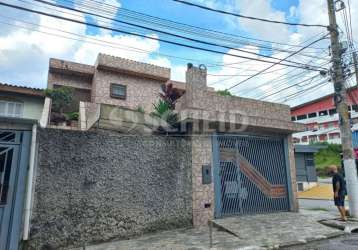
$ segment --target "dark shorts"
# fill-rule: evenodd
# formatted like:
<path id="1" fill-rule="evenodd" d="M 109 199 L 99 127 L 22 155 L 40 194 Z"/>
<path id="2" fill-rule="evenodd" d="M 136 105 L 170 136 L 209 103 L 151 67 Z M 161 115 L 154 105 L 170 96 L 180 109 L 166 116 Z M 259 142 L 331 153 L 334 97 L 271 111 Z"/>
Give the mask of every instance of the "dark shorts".
<path id="1" fill-rule="evenodd" d="M 334 202 L 335 206 L 337 206 L 344 207 L 345 199 L 345 195 L 340 195 L 336 198 L 334 198 Z"/>

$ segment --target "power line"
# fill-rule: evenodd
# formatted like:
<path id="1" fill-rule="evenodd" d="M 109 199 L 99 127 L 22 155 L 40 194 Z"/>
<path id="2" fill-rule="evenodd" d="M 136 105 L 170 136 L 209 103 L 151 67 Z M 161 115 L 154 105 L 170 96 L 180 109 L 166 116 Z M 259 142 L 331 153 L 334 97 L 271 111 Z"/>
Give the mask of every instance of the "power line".
<path id="1" fill-rule="evenodd" d="M 326 84 L 326 80 L 323 80 L 323 81 L 310 87 L 305 89 L 292 94 L 284 97 L 280 97 L 280 98 L 274 100 L 275 102 L 281 99 L 284 99 L 284 103 L 285 102 L 305 93 L 310 90 L 312 93 L 312 90 L 316 88 L 321 87 Z"/>
<path id="2" fill-rule="evenodd" d="M 301 86 L 299 85 L 308 81 L 310 82 L 307 85 L 308 85 L 311 84 L 312 80 L 318 77 L 320 75 L 315 75 L 317 76 L 314 76 L 299 82 L 292 85 L 288 86 L 273 93 L 267 94 L 269 95 L 265 95 L 261 97 L 259 97 L 260 101 L 261 99 L 265 99 L 272 96 L 282 92 L 288 89 L 292 88 L 296 86 Z M 305 85 L 303 85 L 303 86 L 307 86 Z"/>
<path id="3" fill-rule="evenodd" d="M 284 75 L 282 75 L 276 78 L 270 80 L 258 86 L 256 86 L 252 88 L 247 92 L 245 93 L 247 94 L 253 91 L 257 90 L 257 88 L 260 88 L 274 81 L 276 82 L 270 87 L 274 87 L 276 89 L 287 85 L 289 83 L 287 82 L 292 82 L 293 80 L 300 79 L 310 73 L 311 72 L 303 71 L 293 75 L 289 75 L 297 69 L 292 69 L 292 70 L 288 72 Z M 277 79 L 287 76 L 289 77 L 279 80 Z M 258 99 L 259 97 L 260 96 L 256 96 L 255 99 Z M 321 65 L 325 65 L 329 63 L 325 63 Z M 277 80 L 279 81 L 275 81 L 276 80 Z"/>
<path id="4" fill-rule="evenodd" d="M 49 2 L 41 0 L 33 0 L 33 1 L 42 3 L 48 5 L 73 11 L 88 15 L 93 16 L 99 17 L 104 19 L 132 26 L 143 29 L 152 31 L 182 39 L 211 46 L 214 46 L 232 50 L 257 56 L 276 60 L 280 60 L 280 58 L 275 57 L 256 53 L 242 49 L 233 47 L 205 41 L 173 33 L 141 25 L 113 18 L 108 17 L 103 15 L 97 14 L 90 12 L 74 8 L 59 4 Z M 301 63 L 288 60 L 283 60 L 290 63 L 301 65 L 305 65 Z"/>
<path id="5" fill-rule="evenodd" d="M 152 40 L 159 41 L 170 44 L 188 48 L 204 51 L 218 54 L 222 54 L 240 58 L 269 63 L 273 63 L 275 62 L 244 56 L 242 56 L 230 53 L 226 53 L 221 51 L 205 48 L 195 46 L 176 42 L 144 35 L 138 34 L 132 32 L 126 31 L 119 29 L 108 27 L 88 22 L 73 19 L 53 14 L 27 8 L 15 5 L 5 3 L 0 1 L 0 5 L 29 12 L 47 16 L 59 19 L 76 23 L 86 25 L 97 28 L 100 28 L 112 31 L 130 35 L 137 36 L 148 39 Z M 275 65 L 279 65 L 278 64 L 291 67 L 307 69 L 313 71 L 319 71 L 321 70 L 314 69 L 308 66 L 305 67 L 296 65 L 286 64 L 280 63 L 284 60 L 280 58 L 280 61 L 275 63 Z"/>
<path id="6" fill-rule="evenodd" d="M 275 63 L 268 67 L 262 70 L 248 78 L 239 82 L 240 83 L 235 84 L 229 88 L 227 89 L 229 90 L 236 87 L 249 80 L 259 75 L 268 70 L 276 65 L 277 65 L 281 62 L 280 61 L 276 63 Z M 307 47 L 313 44 L 326 38 L 328 36 L 326 35 L 322 37 L 321 38 L 316 40 L 312 42 L 308 45 L 293 53 L 289 55 L 283 59 L 282 60 L 286 59 L 290 57 L 294 56 L 294 55 L 299 53 Z"/>
<path id="7" fill-rule="evenodd" d="M 288 25 L 295 26 L 313 27 L 317 27 L 328 28 L 328 26 L 327 25 L 315 24 L 309 24 L 297 23 L 285 22 L 273 20 L 266 19 L 249 16 L 239 14 L 222 10 L 216 9 L 209 7 L 181 0 L 172 0 L 172 1 L 191 6 L 206 10 L 207 10 L 219 13 L 233 16 L 257 21 L 267 22 L 271 23 Z"/>
<path id="8" fill-rule="evenodd" d="M 117 11 L 121 16 L 129 16 L 133 18 L 133 15 L 137 16 L 136 20 L 140 20 L 151 23 L 156 24 L 160 24 L 164 25 L 164 24 L 168 27 L 173 27 L 178 28 L 179 26 L 181 30 L 188 30 L 203 33 L 207 35 L 209 34 L 217 36 L 221 34 L 220 38 L 232 38 L 236 39 L 239 38 L 267 43 L 287 46 L 292 47 L 303 47 L 296 44 L 290 44 L 279 42 L 273 41 L 254 38 L 241 35 L 237 34 L 233 34 L 211 29 L 205 28 L 183 23 L 162 18 L 154 16 L 131 10 L 127 9 L 123 7 L 119 8 L 116 6 L 101 1 L 95 0 L 88 0 L 84 3 L 81 3 L 82 6 L 86 6 L 91 9 L 96 8 L 96 3 L 101 5 L 108 6 L 107 9 Z M 233 40 L 237 43 L 251 44 L 255 46 L 262 47 L 262 45 L 255 43 L 249 43 L 244 41 L 238 40 Z M 74 0 L 61 0 L 64 1 L 69 2 L 74 4 Z M 327 48 L 323 48 L 311 47 L 314 49 L 324 50 Z"/>
<path id="9" fill-rule="evenodd" d="M 10 19 L 27 24 L 61 32 L 79 37 L 84 39 L 79 39 L 75 38 L 47 32 L 38 30 L 15 24 L 0 21 L 0 23 L 7 25 L 16 27 L 52 36 L 60 37 L 66 39 L 84 42 L 91 44 L 109 47 L 122 50 L 126 50 L 133 51 L 137 53 L 152 53 L 161 56 L 182 60 L 188 62 L 197 61 L 195 62 L 204 63 L 204 61 L 196 60 L 198 59 L 180 57 L 168 54 L 165 54 L 153 51 L 146 50 L 140 49 L 136 47 L 120 44 L 115 43 L 96 38 L 78 34 L 55 28 L 43 25 L 40 25 L 10 17 L 0 15 L 0 17 Z M 227 66 L 226 64 L 212 63 L 214 64 L 207 64 L 207 67 L 219 67 L 228 68 L 239 69 L 241 68 Z M 92 42 L 88 40 L 93 40 L 98 42 Z"/>

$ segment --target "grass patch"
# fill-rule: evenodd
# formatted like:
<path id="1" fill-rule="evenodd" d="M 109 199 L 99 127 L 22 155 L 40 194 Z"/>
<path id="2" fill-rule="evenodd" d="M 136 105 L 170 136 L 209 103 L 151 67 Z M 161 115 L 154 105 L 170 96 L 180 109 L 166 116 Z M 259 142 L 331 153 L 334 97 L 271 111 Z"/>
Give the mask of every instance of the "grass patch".
<path id="1" fill-rule="evenodd" d="M 325 144 L 320 144 L 318 145 L 323 145 L 327 146 L 327 147 L 320 150 L 319 152 L 315 153 L 315 163 L 316 167 L 317 175 L 321 177 L 327 177 L 328 175 L 328 167 L 331 165 L 341 166 L 341 160 L 340 153 L 342 152 L 342 148 L 340 144 L 331 144 L 323 143 Z"/>

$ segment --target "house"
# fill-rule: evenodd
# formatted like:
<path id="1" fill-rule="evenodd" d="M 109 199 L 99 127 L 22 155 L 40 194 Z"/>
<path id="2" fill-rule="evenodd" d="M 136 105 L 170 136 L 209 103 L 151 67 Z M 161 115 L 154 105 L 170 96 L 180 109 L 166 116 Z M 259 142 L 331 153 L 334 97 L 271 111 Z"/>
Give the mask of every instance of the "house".
<path id="1" fill-rule="evenodd" d="M 170 69 L 100 54 L 94 66 L 85 65 L 51 59 L 49 73 L 49 87 L 70 86 L 75 88 L 77 98 L 72 107 L 79 106 L 81 131 L 47 128 L 38 130 L 39 148 L 37 171 L 33 193 L 33 208 L 30 224 L 29 245 L 37 250 L 45 246 L 53 249 L 77 246 L 87 243 L 132 237 L 145 232 L 181 227 L 207 225 L 209 220 L 232 216 L 245 216 L 251 214 L 298 210 L 295 162 L 291 133 L 303 130 L 303 125 L 290 121 L 290 106 L 234 96 L 221 96 L 207 87 L 207 71 L 204 65 L 196 66 L 188 63 L 185 83 L 173 83 L 177 88 L 182 90 L 183 95 L 177 100 L 174 111 L 177 115 L 177 123 L 168 130 L 149 133 L 144 136 L 138 132 L 132 133 L 132 127 L 145 122 L 148 113 L 152 111 L 152 104 L 158 101 L 161 84 L 170 82 Z M 127 119 L 124 126 L 120 116 L 131 114 L 140 105 L 146 112 L 134 120 Z M 122 130 L 127 125 L 129 130 Z"/>
<path id="2" fill-rule="evenodd" d="M 147 112 L 153 111 L 153 105 L 157 100 L 163 84 L 172 83 L 177 89 L 185 90 L 185 83 L 170 80 L 170 69 L 149 64 L 103 54 L 99 54 L 96 61 L 95 65 L 88 65 L 56 59 L 50 59 L 48 77 L 48 88 L 57 88 L 63 86 L 68 86 L 74 88 L 74 102 L 71 109 L 78 109 L 80 101 L 85 102 L 98 103 L 112 105 L 134 109 L 142 108 Z"/>
<path id="3" fill-rule="evenodd" d="M 317 185 L 318 181 L 315 165 L 314 158 L 314 154 L 326 146 L 310 145 L 300 145 L 296 144 L 294 147 L 295 157 L 296 175 L 297 181 L 298 191 L 304 191 L 313 187 Z"/>
<path id="4" fill-rule="evenodd" d="M 37 125 L 43 120 L 47 121 L 42 115 L 47 113 L 43 111 L 45 101 L 45 97 L 41 89 L 32 88 L 0 83 L 0 216 L 0 249 L 17 249 L 21 240 L 21 236 L 27 231 L 30 213 L 30 199 L 31 193 L 27 190 L 31 190 L 33 171 L 35 163 L 36 147 L 36 139 Z"/>
<path id="5" fill-rule="evenodd" d="M 24 123 L 34 121 L 39 121 L 42 115 L 44 103 L 45 98 L 42 89 L 31 88 L 27 87 L 18 86 L 2 83 L 0 83 L 0 115 L 2 122 L 11 123 L 12 120 L 17 122 L 21 121 Z"/>
<path id="6" fill-rule="evenodd" d="M 334 95 L 331 94 L 291 108 L 291 119 L 293 121 L 305 124 L 306 128 L 304 132 L 295 133 L 293 136 L 295 144 L 308 144 L 311 142 L 324 142 L 340 144 L 341 142 L 341 137 L 339 127 L 339 120 L 334 101 Z M 358 130 L 358 90 L 357 85 L 348 89 L 347 92 L 348 109 L 351 117 L 352 125 L 352 131 Z"/>

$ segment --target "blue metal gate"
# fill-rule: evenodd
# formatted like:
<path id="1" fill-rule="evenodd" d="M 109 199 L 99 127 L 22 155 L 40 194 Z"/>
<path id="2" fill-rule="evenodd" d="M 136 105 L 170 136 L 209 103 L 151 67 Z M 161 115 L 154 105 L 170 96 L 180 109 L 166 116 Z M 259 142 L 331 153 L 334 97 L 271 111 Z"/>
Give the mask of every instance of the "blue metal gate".
<path id="1" fill-rule="evenodd" d="M 263 213 L 279 211 L 288 211 L 290 207 L 289 196 L 289 192 L 287 188 L 287 181 L 289 177 L 287 173 L 286 153 L 284 139 L 280 138 L 248 136 L 240 135 L 215 135 L 213 140 L 214 168 L 215 208 L 215 216 L 219 217 L 231 215 L 237 215 Z"/>
<path id="2" fill-rule="evenodd" d="M 30 132 L 18 131 L 10 131 L 0 130 L 0 250 L 14 250 L 18 249 L 20 241 L 20 229 L 21 225 L 23 204 L 26 175 L 29 153 Z"/>

